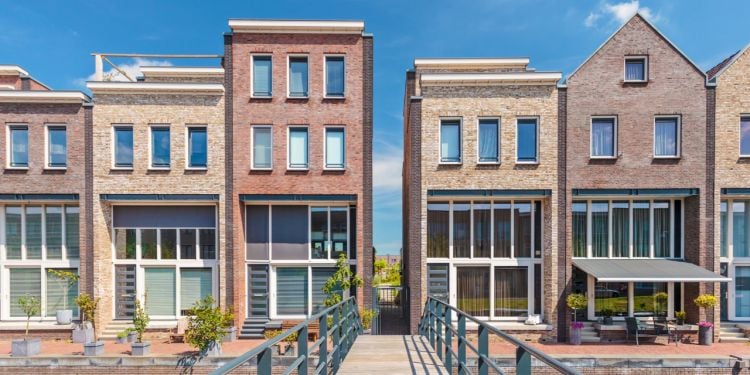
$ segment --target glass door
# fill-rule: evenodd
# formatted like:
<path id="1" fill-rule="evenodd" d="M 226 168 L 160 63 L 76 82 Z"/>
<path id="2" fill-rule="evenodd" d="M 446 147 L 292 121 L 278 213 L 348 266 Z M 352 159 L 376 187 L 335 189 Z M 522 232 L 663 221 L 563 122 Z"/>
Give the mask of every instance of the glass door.
<path id="1" fill-rule="evenodd" d="M 134 303 L 136 295 L 136 272 L 135 265 L 117 265 L 115 268 L 115 319 L 132 319 L 135 307 Z"/>
<path id="2" fill-rule="evenodd" d="M 750 266 L 735 266 L 735 273 L 734 281 L 735 289 L 735 316 L 738 318 L 750 318 Z"/>
<path id="3" fill-rule="evenodd" d="M 248 265 L 248 317 L 266 319 L 268 318 L 268 265 Z"/>
<path id="4" fill-rule="evenodd" d="M 490 317 L 490 267 L 457 267 L 457 305 L 459 309 L 475 317 Z"/>

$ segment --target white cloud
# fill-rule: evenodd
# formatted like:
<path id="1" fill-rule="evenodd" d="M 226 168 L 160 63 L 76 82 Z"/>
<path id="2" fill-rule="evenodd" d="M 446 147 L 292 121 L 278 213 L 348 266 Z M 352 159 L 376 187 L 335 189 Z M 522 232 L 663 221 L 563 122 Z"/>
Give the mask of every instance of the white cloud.
<path id="1" fill-rule="evenodd" d="M 174 65 L 170 61 L 138 58 L 134 58 L 132 63 L 126 64 L 117 64 L 117 67 L 134 80 L 140 75 L 140 68 L 144 66 L 170 66 Z M 129 79 L 115 69 L 111 67 L 108 63 L 104 62 L 104 80 L 109 81 L 129 81 Z M 88 77 L 76 79 L 75 83 L 80 86 L 85 86 L 86 82 L 94 80 L 95 76 L 95 72 L 88 76 Z M 108 67 L 111 69 L 106 69 Z"/>
<path id="2" fill-rule="evenodd" d="M 373 158 L 373 186 L 375 190 L 379 190 L 382 193 L 396 191 L 400 191 L 402 184 L 402 159 L 401 150 L 396 146 L 385 143 L 379 152 L 374 153 Z"/>
<path id="3" fill-rule="evenodd" d="M 618 26 L 628 21 L 634 14 L 639 13 L 653 23 L 660 21 L 660 15 L 655 13 L 650 7 L 641 7 L 639 0 L 633 0 L 613 4 L 605 2 L 601 3 L 599 7 L 588 15 L 584 21 L 584 26 L 591 28 L 598 26 L 599 20 L 606 17 L 608 24 L 616 23 Z"/>

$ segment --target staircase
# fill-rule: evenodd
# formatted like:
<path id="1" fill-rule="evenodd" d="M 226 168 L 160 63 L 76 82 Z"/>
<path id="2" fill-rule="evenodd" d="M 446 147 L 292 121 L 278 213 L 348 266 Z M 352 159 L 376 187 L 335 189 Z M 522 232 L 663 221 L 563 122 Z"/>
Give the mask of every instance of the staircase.
<path id="1" fill-rule="evenodd" d="M 263 318 L 247 318 L 243 323 L 242 327 L 239 333 L 238 337 L 242 339 L 264 339 L 263 333 L 266 327 L 267 319 Z"/>
<path id="2" fill-rule="evenodd" d="M 594 327 L 592 322 L 583 322 L 583 327 L 581 330 L 581 343 L 600 343 L 600 338 L 598 333 Z"/>
<path id="3" fill-rule="evenodd" d="M 737 324 L 729 322 L 721 322 L 720 328 L 719 341 L 725 343 L 733 343 L 741 342 L 743 343 L 750 342 L 750 338 L 746 337 L 745 331 L 738 327 Z"/>
<path id="4" fill-rule="evenodd" d="M 132 321 L 128 320 L 113 320 L 107 325 L 98 337 L 98 339 L 105 340 L 116 340 L 117 334 L 128 328 L 133 328 Z"/>

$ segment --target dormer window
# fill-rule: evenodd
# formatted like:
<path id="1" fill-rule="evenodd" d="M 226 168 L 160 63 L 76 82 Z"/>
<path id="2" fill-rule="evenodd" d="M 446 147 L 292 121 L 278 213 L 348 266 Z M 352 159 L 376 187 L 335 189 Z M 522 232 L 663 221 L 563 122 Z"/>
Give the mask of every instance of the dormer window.
<path id="1" fill-rule="evenodd" d="M 648 80 L 647 57 L 643 56 L 630 56 L 625 58 L 625 63 L 624 82 L 645 82 Z"/>

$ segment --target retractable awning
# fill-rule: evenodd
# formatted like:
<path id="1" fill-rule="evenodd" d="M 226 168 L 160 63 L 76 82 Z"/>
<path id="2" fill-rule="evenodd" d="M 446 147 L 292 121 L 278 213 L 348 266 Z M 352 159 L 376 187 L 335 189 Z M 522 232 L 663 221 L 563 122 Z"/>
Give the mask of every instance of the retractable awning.
<path id="1" fill-rule="evenodd" d="M 727 282 L 732 280 L 696 265 L 682 261 L 665 259 L 573 259 L 573 265 L 602 282 Z"/>

